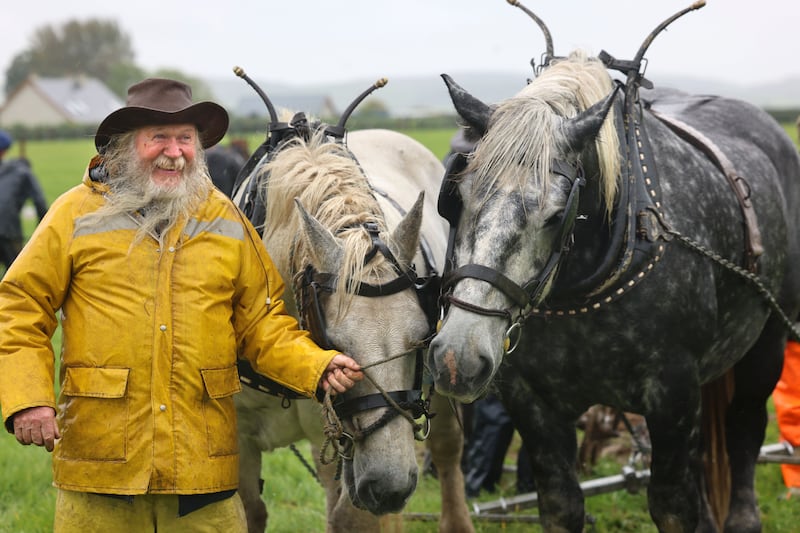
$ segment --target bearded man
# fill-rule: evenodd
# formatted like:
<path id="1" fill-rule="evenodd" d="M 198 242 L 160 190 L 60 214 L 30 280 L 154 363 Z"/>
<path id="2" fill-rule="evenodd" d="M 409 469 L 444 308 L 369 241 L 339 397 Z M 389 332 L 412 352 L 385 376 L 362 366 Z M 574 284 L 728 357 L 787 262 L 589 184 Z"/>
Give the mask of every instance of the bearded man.
<path id="1" fill-rule="evenodd" d="M 80 185 L 59 196 L 0 284 L 0 404 L 5 425 L 22 445 L 35 444 L 53 452 L 53 481 L 57 489 L 55 532 L 122 531 L 246 531 L 244 512 L 238 496 L 238 452 L 233 395 L 241 389 L 235 361 L 245 357 L 258 372 L 309 397 L 321 390 L 344 392 L 363 376 L 357 363 L 346 355 L 319 348 L 286 312 L 282 296 L 284 285 L 251 224 L 223 193 L 212 186 L 202 153 L 224 137 L 229 119 L 223 107 L 211 102 L 192 103 L 190 86 L 169 79 L 147 79 L 129 88 L 126 106 L 110 114 L 99 126 L 94 140 L 98 152 L 89 165 Z M 51 338 L 57 326 L 59 311 L 62 327 L 58 402 L 54 394 L 55 364 Z"/>

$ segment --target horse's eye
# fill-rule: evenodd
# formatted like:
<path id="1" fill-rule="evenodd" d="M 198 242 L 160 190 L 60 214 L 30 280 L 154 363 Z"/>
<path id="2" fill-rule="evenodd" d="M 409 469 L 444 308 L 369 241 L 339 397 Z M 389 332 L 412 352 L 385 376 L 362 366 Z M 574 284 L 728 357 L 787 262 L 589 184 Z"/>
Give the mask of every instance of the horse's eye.
<path id="1" fill-rule="evenodd" d="M 564 211 L 560 211 L 547 218 L 542 228 L 550 228 L 561 224 L 564 215 Z"/>

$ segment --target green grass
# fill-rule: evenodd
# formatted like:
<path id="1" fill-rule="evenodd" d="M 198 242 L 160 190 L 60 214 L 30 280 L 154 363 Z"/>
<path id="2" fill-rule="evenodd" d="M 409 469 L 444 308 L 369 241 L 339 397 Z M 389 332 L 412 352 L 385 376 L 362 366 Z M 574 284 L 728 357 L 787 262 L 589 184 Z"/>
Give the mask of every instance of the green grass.
<path id="1" fill-rule="evenodd" d="M 457 130 L 454 128 L 452 129 L 411 130 L 400 131 L 414 138 L 421 143 L 429 148 L 438 158 L 441 161 L 449 151 L 450 147 L 450 140 Z"/>
<path id="2" fill-rule="evenodd" d="M 43 533 L 52 530 L 55 489 L 51 488 L 50 457 L 42 448 L 19 446 L 11 435 L 3 434 L 0 438 L 0 524 L 0 532 Z M 266 481 L 263 495 L 270 513 L 268 531 L 275 533 L 312 533 L 325 531 L 325 507 L 323 490 L 290 450 L 283 449 L 265 455 L 262 476 Z M 596 522 L 596 531 L 642 533 L 656 531 L 649 518 L 644 490 L 634 494 L 615 492 L 586 498 L 587 512 Z M 779 499 L 785 493 L 779 467 L 776 463 L 757 466 L 756 487 L 764 524 L 764 533 L 779 533 L 791 531 L 800 515 L 800 502 Z M 409 513 L 440 513 L 440 501 L 438 480 L 424 475 L 405 511 Z M 507 523 L 486 522 L 477 517 L 474 521 L 478 533 L 502 532 L 513 533 L 540 531 L 540 526 L 514 522 L 512 513 Z M 514 474 L 506 471 L 495 494 L 484 493 L 475 501 L 486 502 L 514 496 Z M 425 533 L 437 531 L 437 523 L 432 521 L 404 520 L 405 533 Z M 594 477 L 620 474 L 620 464 L 606 458 L 597 468 Z M 297 446 L 307 459 L 311 459 L 310 448 L 306 441 Z M 517 437 L 506 462 L 513 464 L 518 442 Z M 535 514 L 535 509 L 527 509 L 518 514 Z M 766 440 L 775 443 L 776 436 Z M 770 425 L 774 434 L 774 421 Z"/>
<path id="3" fill-rule="evenodd" d="M 19 446 L 13 436 L 1 431 L 0 439 L 0 533 L 43 533 L 52 530 L 55 490 L 51 485 L 50 455 L 41 448 Z M 262 476 L 267 480 L 263 495 L 270 513 L 269 531 L 273 533 L 311 533 L 325 531 L 325 507 L 323 490 L 289 449 L 284 449 L 264 456 Z M 30 159 L 50 202 L 67 189 L 79 183 L 85 168 L 94 151 L 92 139 L 27 143 L 26 154 Z M 596 532 L 650 533 L 655 531 L 648 514 L 644 491 L 634 494 L 617 492 L 587 498 L 587 513 L 596 520 Z M 757 466 L 756 487 L 764 523 L 764 533 L 777 533 L 793 530 L 800 515 L 800 501 L 787 501 L 779 498 L 785 493 L 778 464 L 766 464 Z M 438 513 L 440 509 L 439 484 L 433 477 L 425 476 L 420 479 L 417 490 L 406 508 L 409 513 Z M 406 131 L 428 147 L 441 159 L 448 151 L 449 140 L 454 130 Z M 476 519 L 475 526 L 479 533 L 500 532 L 510 533 L 540 531 L 539 526 L 515 523 L 491 523 Z M 482 494 L 478 501 L 491 501 L 514 495 L 514 473 L 505 473 L 496 494 Z M 437 524 L 433 522 L 405 520 L 404 529 L 407 533 L 425 533 L 437 531 Z M 620 464 L 606 459 L 596 468 L 595 477 L 620 474 Z M 768 428 L 767 443 L 778 442 L 777 431 L 773 418 Z M 248 138 L 252 150 L 263 140 L 263 134 L 254 134 Z M 518 442 L 516 438 L 507 462 L 513 464 Z M 300 443 L 299 449 L 310 460 L 310 450 L 307 443 Z M 794 125 L 785 125 L 787 131 L 797 142 L 797 132 Z M 57 352 L 60 345 L 60 329 L 53 338 Z M 26 221 L 27 235 L 33 230 L 34 221 Z M 9 157 L 17 156 L 14 148 Z M 530 515 L 535 510 L 525 510 Z"/>
<path id="4" fill-rule="evenodd" d="M 313 533 L 325 530 L 325 495 L 323 490 L 303 464 L 289 448 L 283 448 L 271 453 L 263 455 L 262 477 L 265 481 L 262 495 L 267 505 L 269 515 L 267 528 L 269 532 L 282 532 Z M 304 441 L 297 444 L 298 449 L 311 465 L 313 462 L 309 443 Z"/>
<path id="5" fill-rule="evenodd" d="M 91 158 L 95 153 L 93 139 L 72 139 L 70 140 L 36 141 L 29 141 L 25 143 L 25 154 L 32 164 L 32 169 L 39 179 L 49 204 L 59 195 L 80 182 L 84 172 Z M 7 157 L 16 157 L 20 155 L 21 143 L 15 143 Z"/>

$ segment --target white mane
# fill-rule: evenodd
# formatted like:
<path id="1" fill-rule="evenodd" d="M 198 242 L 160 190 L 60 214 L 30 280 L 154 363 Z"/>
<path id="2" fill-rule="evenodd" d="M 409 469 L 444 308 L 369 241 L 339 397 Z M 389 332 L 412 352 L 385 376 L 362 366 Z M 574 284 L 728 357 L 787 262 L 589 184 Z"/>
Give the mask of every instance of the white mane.
<path id="1" fill-rule="evenodd" d="M 365 267 L 364 258 L 372 246 L 371 239 L 362 225 L 367 222 L 375 223 L 383 234 L 387 232 L 385 221 L 367 180 L 358 164 L 341 144 L 330 142 L 320 129 L 307 142 L 298 137 L 291 140 L 261 171 L 269 173 L 268 186 L 266 193 L 268 207 L 265 225 L 265 241 L 269 238 L 268 233 L 279 227 L 287 235 L 298 236 L 301 232 L 301 223 L 294 201 L 296 197 L 310 214 L 338 238 L 344 252 L 338 275 L 337 293 L 350 295 L 340 299 L 339 316 L 343 316 L 361 281 L 368 280 L 387 280 L 395 275 L 390 263 L 380 253 Z M 287 267 L 296 275 L 301 274 L 306 264 L 312 263 L 307 241 L 295 237 L 293 242 L 283 244 L 291 247 L 291 264 Z"/>

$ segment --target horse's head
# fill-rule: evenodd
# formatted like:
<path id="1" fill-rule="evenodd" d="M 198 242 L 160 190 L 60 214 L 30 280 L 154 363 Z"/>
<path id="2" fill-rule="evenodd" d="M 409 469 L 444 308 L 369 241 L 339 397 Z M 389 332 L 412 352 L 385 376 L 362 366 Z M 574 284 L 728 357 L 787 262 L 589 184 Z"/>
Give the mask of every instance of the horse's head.
<path id="1" fill-rule="evenodd" d="M 375 376 L 383 373 L 380 365 L 390 344 L 392 353 L 398 355 L 413 350 L 426 337 L 429 328 L 414 290 L 417 277 L 412 265 L 419 248 L 420 231 L 424 195 L 420 194 L 413 207 L 390 234 L 382 219 L 362 214 L 363 221 L 336 229 L 336 234 L 307 210 L 298 198 L 296 203 L 302 224 L 301 234 L 306 257 L 305 263 L 298 275 L 309 277 L 317 285 L 319 310 L 327 328 L 324 336 L 317 339 L 320 344 L 328 344 L 347 353 L 360 355 L 359 362 L 363 365 L 375 364 Z M 403 328 L 396 328 L 398 314 L 404 317 Z M 368 333 L 373 330 L 382 333 L 374 335 Z"/>
<path id="2" fill-rule="evenodd" d="M 344 475 L 354 504 L 377 514 L 395 512 L 403 508 L 416 486 L 415 432 L 421 430 L 416 421 L 426 410 L 421 398 L 422 344 L 432 329 L 416 287 L 420 284 L 414 265 L 419 249 L 424 195 L 420 195 L 405 216 L 390 207 L 382 209 L 374 189 L 346 144 L 331 139 L 322 127 L 307 139 L 300 137 L 287 142 L 263 168 L 269 174 L 264 242 L 287 282 L 291 281 L 294 291 L 286 295 L 302 324 L 320 345 L 347 353 L 364 367 L 367 378 L 337 399 L 336 408 L 346 434 L 342 454 L 346 457 Z"/>
<path id="3" fill-rule="evenodd" d="M 469 135 L 480 136 L 464 170 L 452 179 L 461 204 L 452 256 L 447 262 L 455 268 L 445 275 L 444 301 L 448 309 L 440 329 L 430 346 L 429 361 L 438 390 L 468 402 L 484 393 L 507 351 L 513 348 L 530 310 L 546 302 L 571 241 L 581 202 L 580 197 L 586 178 L 592 180 L 596 199 L 605 198 L 607 204 L 596 207 L 596 214 L 611 209 L 618 171 L 617 147 L 608 141 L 615 138 L 612 125 L 605 120 L 614 99 L 611 81 L 602 64 L 579 53 L 554 63 L 517 95 L 493 107 L 481 103 L 445 76 L 456 109 L 469 128 Z"/>
<path id="4" fill-rule="evenodd" d="M 417 278 L 411 266 L 418 249 L 423 200 L 421 194 L 414 206 L 390 234 L 381 220 L 366 220 L 360 224 L 340 228 L 335 233 L 296 201 L 302 222 L 301 234 L 308 260 L 298 280 L 301 290 L 299 311 L 305 325 L 319 344 L 348 353 L 362 365 L 368 378 L 337 400 L 336 410 L 350 441 L 344 440 L 343 451 L 346 458 L 344 474 L 353 504 L 375 513 L 395 512 L 402 509 L 415 488 L 417 473 L 415 461 L 402 461 L 399 453 L 390 461 L 384 456 L 378 470 L 374 464 L 376 448 L 399 451 L 403 446 L 414 449 L 414 431 L 422 430 L 414 420 L 426 413 L 421 397 L 421 371 L 422 343 L 429 333 L 430 327 L 415 290 Z M 398 471 L 390 474 L 384 469 L 396 462 Z M 398 479 L 405 480 L 399 487 L 391 487 Z"/>

